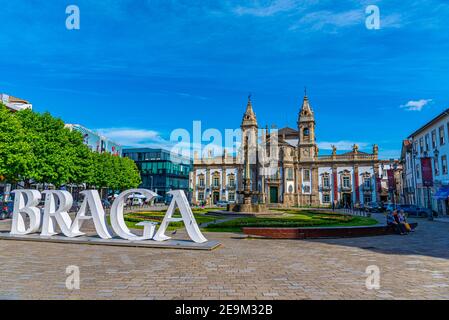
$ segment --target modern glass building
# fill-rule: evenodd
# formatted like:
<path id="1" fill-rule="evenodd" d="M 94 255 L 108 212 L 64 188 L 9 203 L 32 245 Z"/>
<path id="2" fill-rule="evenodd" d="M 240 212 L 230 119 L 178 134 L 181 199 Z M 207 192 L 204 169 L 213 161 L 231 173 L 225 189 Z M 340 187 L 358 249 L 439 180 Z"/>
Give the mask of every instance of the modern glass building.
<path id="1" fill-rule="evenodd" d="M 177 155 L 163 149 L 139 148 L 135 149 L 123 149 L 123 156 L 131 159 L 135 161 L 139 169 L 142 179 L 142 183 L 140 187 L 152 190 L 164 198 L 169 190 L 184 190 L 187 196 L 189 197 L 189 174 L 192 169 L 192 163 L 191 159 Z"/>

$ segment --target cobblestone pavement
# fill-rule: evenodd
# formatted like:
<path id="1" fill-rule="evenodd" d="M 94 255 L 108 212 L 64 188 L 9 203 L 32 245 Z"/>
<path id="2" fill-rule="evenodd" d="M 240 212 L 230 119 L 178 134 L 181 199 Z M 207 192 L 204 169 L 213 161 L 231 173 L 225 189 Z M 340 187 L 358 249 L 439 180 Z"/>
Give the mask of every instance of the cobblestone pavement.
<path id="1" fill-rule="evenodd" d="M 206 237 L 222 241 L 222 247 L 211 252 L 134 248 L 9 241 L 0 241 L 0 299 L 111 299 L 287 299 L 449 299 L 449 223 L 419 221 L 420 225 L 416 233 L 406 236 L 390 236 L 344 239 L 320 240 L 279 240 L 245 239 L 238 235 L 226 233 L 208 233 Z M 369 265 L 377 265 L 381 270 L 380 290 L 368 290 L 365 285 L 366 276 L 365 271 Z M 80 268 L 80 290 L 71 291 L 65 288 L 66 268 L 74 264 Z M 2 223 L 0 230 L 8 230 L 7 224 Z"/>

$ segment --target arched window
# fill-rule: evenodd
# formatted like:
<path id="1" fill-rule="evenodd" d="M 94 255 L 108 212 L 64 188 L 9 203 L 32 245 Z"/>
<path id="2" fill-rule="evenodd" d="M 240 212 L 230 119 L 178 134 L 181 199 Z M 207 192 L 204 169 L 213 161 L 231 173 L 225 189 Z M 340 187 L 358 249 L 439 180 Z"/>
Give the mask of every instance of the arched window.
<path id="1" fill-rule="evenodd" d="M 213 184 L 211 185 L 215 188 L 219 188 L 220 186 L 220 174 L 219 172 L 215 172 L 213 173 L 212 182 Z"/>
<path id="2" fill-rule="evenodd" d="M 234 174 L 230 174 L 228 177 L 229 181 L 229 186 L 231 187 L 235 187 L 235 176 Z"/>
<path id="3" fill-rule="evenodd" d="M 310 141 L 311 137 L 310 139 L 310 129 L 308 128 L 304 128 L 303 131 L 303 141 Z"/>
<path id="4" fill-rule="evenodd" d="M 304 137 L 309 137 L 310 136 L 310 132 L 309 128 L 304 128 L 303 133 Z"/>
<path id="5" fill-rule="evenodd" d="M 204 187 L 205 185 L 205 178 L 204 174 L 201 174 L 198 176 L 199 180 L 199 187 Z"/>

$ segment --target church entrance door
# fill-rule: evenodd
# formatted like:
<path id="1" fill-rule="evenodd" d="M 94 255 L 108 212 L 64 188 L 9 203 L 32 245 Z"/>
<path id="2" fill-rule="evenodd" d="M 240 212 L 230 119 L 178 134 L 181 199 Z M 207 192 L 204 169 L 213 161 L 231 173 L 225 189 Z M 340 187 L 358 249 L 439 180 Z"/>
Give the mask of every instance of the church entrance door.
<path id="1" fill-rule="evenodd" d="M 270 203 L 278 203 L 278 187 L 270 187 Z"/>
<path id="2" fill-rule="evenodd" d="M 214 205 L 218 203 L 220 195 L 220 193 L 218 192 L 214 192 L 213 195 L 213 203 Z"/>
<path id="3" fill-rule="evenodd" d="M 342 200 L 343 204 L 342 202 L 343 207 L 351 207 L 352 203 L 352 200 L 351 193 L 343 193 L 342 198 Z"/>

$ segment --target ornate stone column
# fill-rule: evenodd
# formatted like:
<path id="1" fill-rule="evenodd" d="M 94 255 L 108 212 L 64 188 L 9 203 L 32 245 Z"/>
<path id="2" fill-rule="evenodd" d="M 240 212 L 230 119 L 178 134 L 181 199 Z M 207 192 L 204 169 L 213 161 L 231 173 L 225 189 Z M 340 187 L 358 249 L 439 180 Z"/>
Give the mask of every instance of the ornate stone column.
<path id="1" fill-rule="evenodd" d="M 211 205 L 211 200 L 212 190 L 210 173 L 210 169 L 208 167 L 206 170 L 206 175 L 205 192 L 205 200 L 207 205 Z M 209 190 L 209 192 L 206 191 Z"/>
<path id="2" fill-rule="evenodd" d="M 359 177 L 359 170 L 358 165 L 354 165 L 354 183 L 356 203 L 360 203 L 360 194 Z"/>
<path id="3" fill-rule="evenodd" d="M 334 202 L 335 200 L 337 205 L 339 200 L 338 197 L 338 176 L 337 167 L 335 164 L 332 168 L 332 177 L 333 195 L 333 200 Z"/>
<path id="4" fill-rule="evenodd" d="M 313 165 L 311 169 L 311 174 L 312 182 L 311 180 L 312 201 L 311 205 L 319 205 L 319 183 L 318 166 L 314 165 Z"/>
<path id="5" fill-rule="evenodd" d="M 227 200 L 226 196 L 227 184 L 227 175 L 226 168 L 223 166 L 221 170 L 222 174 L 222 184 L 220 192 L 223 192 L 221 198 L 222 201 L 226 201 Z M 224 192 L 222 191 L 225 190 Z"/>

